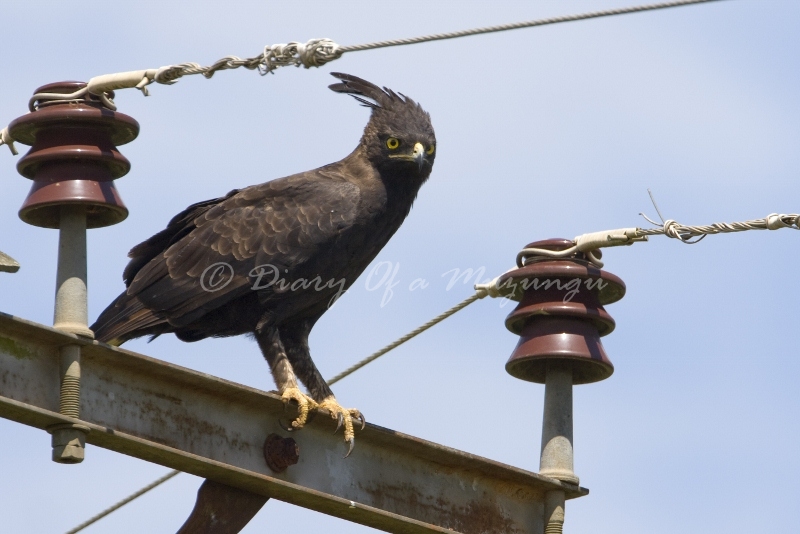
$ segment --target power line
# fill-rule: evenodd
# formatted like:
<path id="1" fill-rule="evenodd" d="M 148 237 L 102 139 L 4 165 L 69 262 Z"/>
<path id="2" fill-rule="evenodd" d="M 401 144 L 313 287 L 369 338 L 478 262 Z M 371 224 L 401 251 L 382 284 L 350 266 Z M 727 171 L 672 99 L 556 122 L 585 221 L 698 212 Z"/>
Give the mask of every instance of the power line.
<path id="1" fill-rule="evenodd" d="M 433 41 L 450 39 L 505 31 L 589 19 L 663 9 L 712 2 L 721 0 L 680 0 L 676 1 L 627 7 L 556 17 L 478 28 L 438 34 L 434 34 L 411 38 L 382 41 L 358 45 L 343 46 L 339 48 L 342 53 L 374 49 L 386 47 L 407 45 Z"/>
<path id="2" fill-rule="evenodd" d="M 74 534 L 82 530 L 137 498 L 172 478 L 180 473 L 181 471 L 173 470 L 150 484 L 146 486 L 110 507 L 104 510 L 83 523 L 65 533 L 67 534 Z"/>
<path id="3" fill-rule="evenodd" d="M 29 110 L 34 111 L 42 100 L 81 100 L 88 94 L 95 95 L 109 109 L 115 110 L 116 106 L 108 95 L 110 91 L 134 87 L 148 96 L 147 86 L 155 82 L 168 85 L 174 84 L 183 76 L 200 74 L 209 79 L 218 71 L 235 69 L 243 67 L 265 75 L 283 66 L 319 67 L 341 57 L 344 53 L 429 42 L 583 20 L 673 8 L 719 1 L 722 0 L 677 0 L 673 1 L 619 8 L 491 26 L 437 34 L 354 45 L 342 46 L 327 38 L 311 39 L 305 43 L 295 42 L 266 46 L 260 55 L 244 59 L 234 56 L 225 56 L 207 67 L 196 63 L 185 63 L 150 69 L 102 75 L 90 79 L 86 86 L 71 94 L 49 93 L 34 94 L 29 101 Z M 7 144 L 15 156 L 16 150 L 6 127 L 0 131 L 0 145 Z"/>
<path id="4" fill-rule="evenodd" d="M 348 368 L 326 382 L 331 385 L 346 377 L 406 342 L 427 330 L 466 307 L 470 304 L 487 295 L 476 292 L 476 293 L 455 306 L 446 311 L 424 324 L 381 349 Z"/>

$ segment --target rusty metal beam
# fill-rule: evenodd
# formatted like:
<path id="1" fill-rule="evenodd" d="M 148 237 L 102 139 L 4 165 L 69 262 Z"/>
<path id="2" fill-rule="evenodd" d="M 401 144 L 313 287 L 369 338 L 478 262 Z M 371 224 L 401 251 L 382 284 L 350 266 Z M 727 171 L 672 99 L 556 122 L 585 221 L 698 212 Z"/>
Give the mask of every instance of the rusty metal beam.
<path id="1" fill-rule="evenodd" d="M 78 423 L 90 428 L 86 442 L 266 497 L 274 498 L 388 532 L 489 534 L 498 532 L 523 534 L 543 532 L 544 496 L 550 490 L 564 491 L 568 499 L 588 494 L 586 489 L 372 425 L 359 434 L 357 448 L 351 457 L 343 460 L 346 444 L 332 435 L 334 420 L 319 416 L 302 431 L 292 434 L 299 448 L 299 461 L 281 473 L 271 471 L 264 458 L 263 445 L 270 434 L 286 435 L 277 422 L 285 409 L 278 396 L 93 341 L 0 313 L 0 416 L 42 429 L 65 423 Z M 59 414 L 59 346 L 80 344 L 82 355 L 81 421 Z"/>

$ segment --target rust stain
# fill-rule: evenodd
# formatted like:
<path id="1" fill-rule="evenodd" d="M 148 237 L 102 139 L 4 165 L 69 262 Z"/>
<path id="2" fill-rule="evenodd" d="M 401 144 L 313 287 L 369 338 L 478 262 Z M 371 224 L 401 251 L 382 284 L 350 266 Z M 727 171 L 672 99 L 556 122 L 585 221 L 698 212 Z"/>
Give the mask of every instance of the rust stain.
<path id="1" fill-rule="evenodd" d="M 98 374 L 101 392 L 106 393 L 98 398 L 93 398 L 89 403 L 105 404 L 110 403 L 117 415 L 113 421 L 106 421 L 102 424 L 115 426 L 118 430 L 168 446 L 180 448 L 189 444 L 204 442 L 209 437 L 227 444 L 228 449 L 237 450 L 249 454 L 261 448 L 235 434 L 231 435 L 224 425 L 212 423 L 186 411 L 183 398 L 146 386 L 141 386 L 136 389 L 138 401 L 125 400 L 129 395 L 123 390 L 129 384 L 110 374 Z M 140 420 L 148 420 L 153 432 L 143 433 L 138 429 Z M 166 434 L 162 432 L 163 428 L 170 430 Z M 113 393 L 115 397 L 108 397 L 109 392 Z"/>
<path id="2" fill-rule="evenodd" d="M 425 496 L 415 487 L 409 484 L 381 485 L 362 489 L 374 498 L 373 506 L 383 509 L 392 509 L 396 513 L 427 522 L 432 518 L 437 518 L 437 526 L 450 529 L 467 534 L 495 534 L 500 533 L 517 534 L 522 532 L 512 520 L 504 514 L 500 506 L 491 498 L 469 500 L 466 505 L 454 505 L 442 497 Z"/>
<path id="3" fill-rule="evenodd" d="M 230 435 L 226 427 L 206 421 L 185 413 L 179 408 L 175 408 L 155 399 L 147 398 L 139 402 L 127 403 L 124 408 L 118 407 L 130 413 L 126 416 L 119 417 L 116 424 L 118 430 L 171 447 L 194 449 L 193 443 L 206 443 L 208 438 L 221 441 L 227 445 L 227 449 L 238 450 L 248 454 L 255 454 L 254 450 L 260 448 L 236 435 Z M 137 429 L 136 420 L 147 419 L 152 432 L 144 433 Z M 130 425 L 120 425 L 119 421 L 133 421 Z M 166 433 L 161 430 L 170 429 Z M 167 395 L 166 401 L 170 400 Z"/>
<path id="4" fill-rule="evenodd" d="M 496 504 L 485 501 L 471 501 L 466 507 L 459 507 L 459 514 L 454 517 L 455 524 L 452 528 L 465 534 L 515 533 L 520 532 L 509 518 L 505 516 Z"/>
<path id="5" fill-rule="evenodd" d="M 180 405 L 182 404 L 182 399 L 172 396 L 161 393 L 155 392 L 150 393 L 155 397 L 160 398 L 166 400 L 175 404 Z"/>

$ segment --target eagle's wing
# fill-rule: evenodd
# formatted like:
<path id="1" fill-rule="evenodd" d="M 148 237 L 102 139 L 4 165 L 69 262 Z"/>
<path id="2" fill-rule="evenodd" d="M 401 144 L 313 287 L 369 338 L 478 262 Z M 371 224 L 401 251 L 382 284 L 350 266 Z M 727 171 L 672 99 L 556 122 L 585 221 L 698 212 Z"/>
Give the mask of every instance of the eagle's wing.
<path id="1" fill-rule="evenodd" d="M 255 267 L 267 264 L 279 269 L 291 271 L 314 257 L 321 247 L 331 242 L 356 220 L 360 194 L 357 186 L 349 182 L 335 169 L 323 168 L 231 192 L 225 197 L 195 204 L 173 218 L 167 228 L 131 250 L 131 260 L 124 273 L 127 290 L 101 314 L 92 329 L 101 341 L 127 337 L 135 331 L 143 331 L 165 321 L 174 327 L 184 326 L 250 291 L 255 280 L 251 274 Z"/>

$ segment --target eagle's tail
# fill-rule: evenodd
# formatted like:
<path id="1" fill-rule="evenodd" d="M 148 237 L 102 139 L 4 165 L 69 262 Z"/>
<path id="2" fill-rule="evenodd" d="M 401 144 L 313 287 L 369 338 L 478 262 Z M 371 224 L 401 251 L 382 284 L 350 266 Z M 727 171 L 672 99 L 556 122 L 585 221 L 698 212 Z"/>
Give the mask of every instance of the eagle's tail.
<path id="1" fill-rule="evenodd" d="M 157 316 L 153 311 L 146 308 L 138 298 L 123 292 L 102 312 L 94 324 L 90 327 L 95 335 L 95 339 L 115 346 L 119 346 L 128 340 L 148 335 L 155 337 L 164 333 L 171 332 L 172 328 L 166 320 Z"/>

